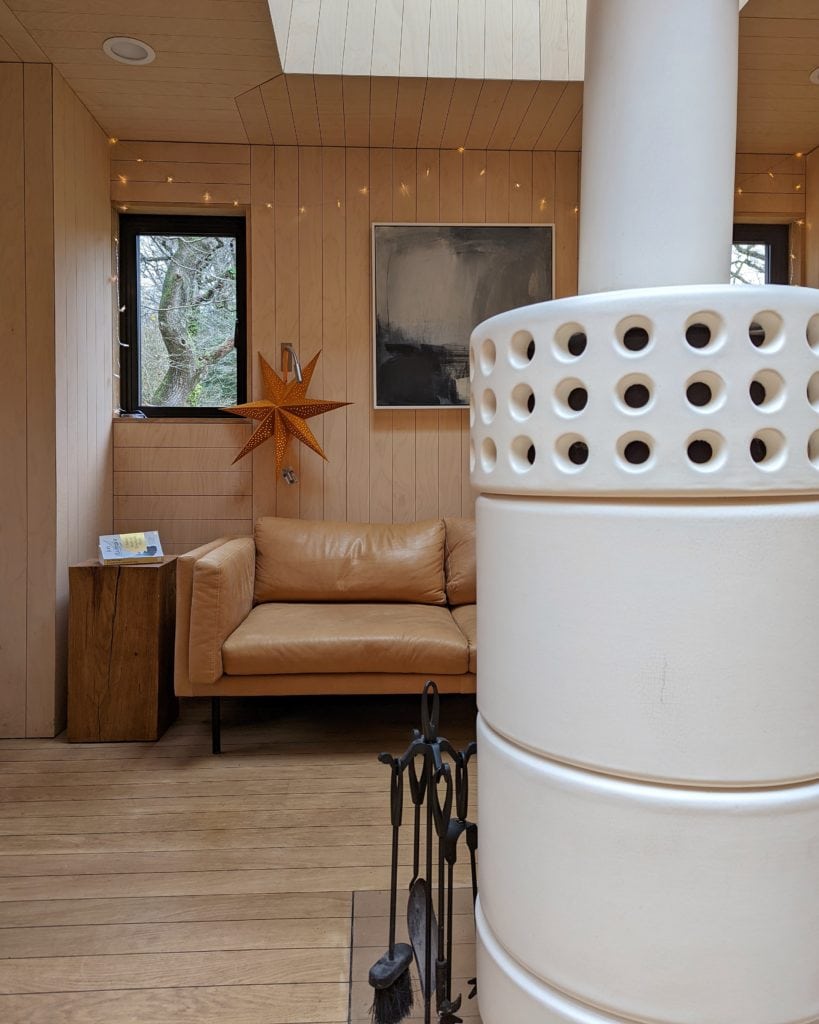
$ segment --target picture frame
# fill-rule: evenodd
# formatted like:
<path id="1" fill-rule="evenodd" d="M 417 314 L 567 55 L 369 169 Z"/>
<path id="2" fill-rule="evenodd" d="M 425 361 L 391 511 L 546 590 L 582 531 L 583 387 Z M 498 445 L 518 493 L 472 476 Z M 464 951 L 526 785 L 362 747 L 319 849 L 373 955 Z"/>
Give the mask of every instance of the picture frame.
<path id="1" fill-rule="evenodd" d="M 509 309 L 551 299 L 554 293 L 554 224 L 457 224 L 378 222 L 372 225 L 373 383 L 375 409 L 463 409 L 469 405 L 468 338 L 476 325 L 489 317 Z"/>

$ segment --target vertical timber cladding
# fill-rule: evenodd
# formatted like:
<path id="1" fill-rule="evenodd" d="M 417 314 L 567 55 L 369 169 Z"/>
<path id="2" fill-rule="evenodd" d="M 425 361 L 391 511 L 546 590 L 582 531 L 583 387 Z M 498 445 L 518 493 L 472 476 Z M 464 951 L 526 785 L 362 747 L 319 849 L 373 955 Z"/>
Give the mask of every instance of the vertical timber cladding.
<path id="1" fill-rule="evenodd" d="M 19 255 L 25 251 L 25 230 L 23 65 L 4 63 L 0 65 L 0 91 L 4 99 L 0 107 L 0 128 L 4 142 L 0 150 L 0 187 L 6 199 L 0 206 L 0 306 L 3 310 L 4 332 L 3 373 L 0 379 L 0 434 L 3 438 L 5 478 L 0 495 L 0 522 L 2 526 L 2 543 L 0 547 L 0 578 L 4 594 L 0 625 L 0 736 L 25 736 L 26 678 L 26 602 L 21 598 L 27 587 L 27 538 L 26 445 L 27 439 L 25 266 Z"/>
<path id="2" fill-rule="evenodd" d="M 110 214 L 107 192 L 108 143 L 82 104 L 48 64 L 4 63 L 0 65 L 1 122 L 4 144 L 0 158 L 0 182 L 5 198 L 0 216 L 0 306 L 3 310 L 5 335 L 0 426 L 7 472 L 0 504 L 2 583 L 5 603 L 0 608 L 0 736 L 50 736 L 63 727 L 65 706 L 65 660 L 64 625 L 67 608 L 67 563 L 94 554 L 97 536 L 111 528 L 110 429 L 111 425 Z"/>
<path id="3" fill-rule="evenodd" d="M 250 395 L 259 398 L 258 352 L 278 367 L 278 341 L 292 339 L 303 362 L 322 349 L 311 394 L 355 403 L 315 423 L 328 461 L 299 446 L 289 452 L 300 483 L 293 488 L 276 479 L 266 447 L 232 467 L 226 456 L 243 424 L 115 423 L 115 530 L 145 528 L 147 516 L 161 533 L 166 551 L 173 554 L 224 534 L 250 533 L 254 517 L 267 514 L 358 521 L 411 521 L 448 514 L 473 514 L 473 499 L 468 477 L 468 414 L 466 410 L 372 410 L 372 339 L 370 276 L 371 221 L 555 223 L 555 295 L 572 295 L 577 288 L 578 152 L 420 149 L 214 145 L 128 142 L 112 149 L 111 193 L 116 204 L 207 205 L 237 205 L 248 210 L 250 267 Z"/>

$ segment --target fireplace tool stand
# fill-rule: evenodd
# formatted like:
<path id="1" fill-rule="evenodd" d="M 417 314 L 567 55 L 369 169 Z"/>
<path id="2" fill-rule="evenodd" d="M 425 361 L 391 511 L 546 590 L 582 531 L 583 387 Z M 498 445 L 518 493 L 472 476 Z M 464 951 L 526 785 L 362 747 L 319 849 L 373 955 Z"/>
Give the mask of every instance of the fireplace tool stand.
<path id="1" fill-rule="evenodd" d="M 473 911 L 477 895 L 476 857 L 478 842 L 477 824 L 469 821 L 469 763 L 478 748 L 474 741 L 460 752 L 439 733 L 440 700 L 437 685 L 431 680 L 424 685 L 421 703 L 421 730 L 413 730 L 410 745 L 400 757 L 382 752 L 378 760 L 390 768 L 390 811 L 393 834 L 391 872 L 389 950 L 370 970 L 369 981 L 374 990 L 373 1024 L 398 1024 L 408 1016 L 413 1006 L 408 976 L 411 949 L 420 980 L 424 1024 L 431 1024 L 433 1017 L 433 998 L 436 1024 L 460 1024 L 461 994 L 453 997 L 452 978 L 454 876 L 460 842 L 465 842 L 470 858 Z M 398 838 L 402 817 L 405 773 L 408 780 L 413 813 L 413 866 L 406 917 L 411 947 L 395 942 L 396 911 L 398 899 Z M 422 838 L 424 847 L 424 873 L 420 873 Z M 476 995 L 476 985 L 472 978 L 469 999 Z"/>

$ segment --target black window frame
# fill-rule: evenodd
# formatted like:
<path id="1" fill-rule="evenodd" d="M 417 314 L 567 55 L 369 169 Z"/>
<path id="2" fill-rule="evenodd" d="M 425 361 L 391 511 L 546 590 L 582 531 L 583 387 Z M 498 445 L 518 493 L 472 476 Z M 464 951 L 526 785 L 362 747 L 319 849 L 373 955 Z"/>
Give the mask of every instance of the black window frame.
<path id="1" fill-rule="evenodd" d="M 767 250 L 766 267 L 766 284 L 790 284 L 790 225 L 785 223 L 775 224 L 743 224 L 733 225 L 733 242 L 743 244 L 756 244 L 765 245 Z"/>
<path id="2" fill-rule="evenodd" d="M 119 216 L 120 350 L 120 394 L 121 412 L 126 414 L 143 413 L 146 417 L 169 418 L 232 418 L 232 414 L 217 408 L 201 406 L 191 407 L 141 405 L 139 401 L 140 371 L 139 318 L 137 268 L 137 236 L 149 234 L 234 237 L 236 242 L 236 328 L 234 338 L 237 374 L 237 405 L 247 401 L 247 285 L 246 222 L 244 217 L 228 216 L 145 214 L 123 214 Z"/>

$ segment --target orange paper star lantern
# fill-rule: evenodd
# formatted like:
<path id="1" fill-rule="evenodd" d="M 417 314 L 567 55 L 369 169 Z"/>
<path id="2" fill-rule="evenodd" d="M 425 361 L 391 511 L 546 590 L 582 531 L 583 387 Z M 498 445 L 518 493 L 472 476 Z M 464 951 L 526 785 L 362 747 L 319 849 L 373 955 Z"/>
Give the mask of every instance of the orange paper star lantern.
<path id="1" fill-rule="evenodd" d="M 233 461 L 236 462 L 270 437 L 274 439 L 277 472 L 282 468 L 290 436 L 295 437 L 326 460 L 326 456 L 305 420 L 350 404 L 346 402 L 327 401 L 305 397 L 320 353 L 320 350 L 304 368 L 301 383 L 294 379 L 288 382 L 281 378 L 260 354 L 265 395 L 264 399 L 227 408 L 223 410 L 238 416 L 246 417 L 259 421 L 258 427 Z"/>

